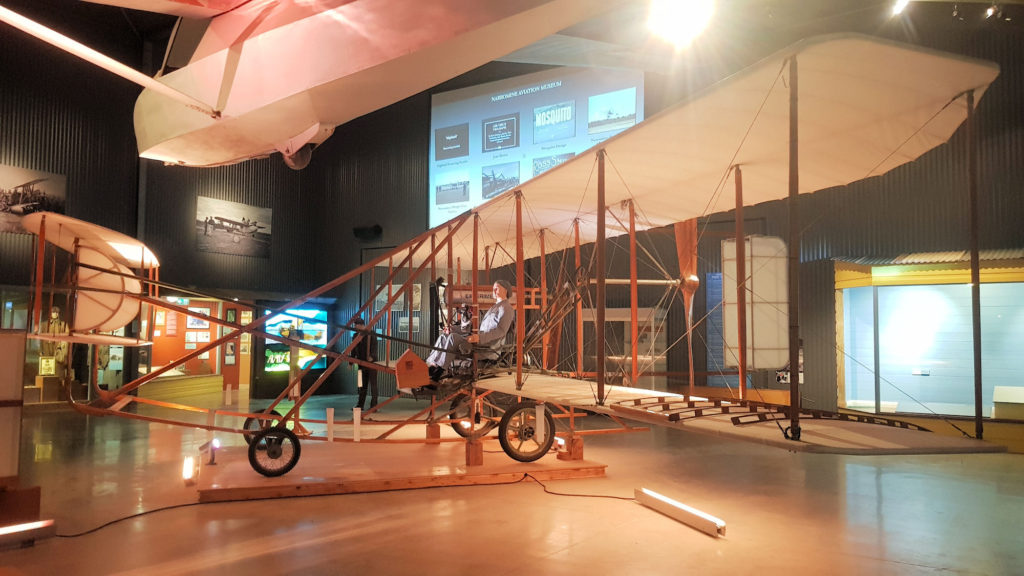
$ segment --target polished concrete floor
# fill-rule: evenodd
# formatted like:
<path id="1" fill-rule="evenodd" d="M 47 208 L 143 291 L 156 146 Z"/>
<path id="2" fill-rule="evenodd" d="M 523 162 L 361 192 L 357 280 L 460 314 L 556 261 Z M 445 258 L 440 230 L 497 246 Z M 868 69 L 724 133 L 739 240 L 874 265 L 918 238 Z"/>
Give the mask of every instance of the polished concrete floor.
<path id="1" fill-rule="evenodd" d="M 64 409 L 25 411 L 21 473 L 24 485 L 42 485 L 44 516 L 56 519 L 59 536 L 38 542 L 31 548 L 0 550 L 0 575 L 177 574 L 475 574 L 1024 574 L 1024 456 L 1017 454 L 862 456 L 796 453 L 761 444 L 661 428 L 648 432 L 587 437 L 585 458 L 608 464 L 606 478 L 547 482 L 547 490 L 531 480 L 500 486 L 457 487 L 196 505 L 196 492 L 180 481 L 181 458 L 206 440 L 206 431 L 107 417 L 88 417 Z M 647 487 L 725 520 L 727 536 L 715 539 L 637 504 L 631 498 L 636 487 Z M 351 408 L 354 397 L 317 398 L 316 407 Z M 485 458 L 506 458 L 495 443 L 488 443 Z M 402 400 L 395 409 L 411 409 L 412 400 Z"/>

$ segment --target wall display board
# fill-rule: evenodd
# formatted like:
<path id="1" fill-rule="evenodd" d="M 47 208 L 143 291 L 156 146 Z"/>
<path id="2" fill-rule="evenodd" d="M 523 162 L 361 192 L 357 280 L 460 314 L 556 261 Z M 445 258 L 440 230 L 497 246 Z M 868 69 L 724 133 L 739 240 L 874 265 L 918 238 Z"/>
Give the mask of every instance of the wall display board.
<path id="1" fill-rule="evenodd" d="M 635 70 L 588 68 L 558 68 L 541 72 L 433 95 L 432 100 L 429 175 L 429 225 L 433 227 L 546 171 L 643 120 L 643 73 Z"/>
<path id="2" fill-rule="evenodd" d="M 196 212 L 196 246 L 199 251 L 268 258 L 270 257 L 272 209 L 259 207 L 202 196 L 198 196 Z"/>
<path id="3" fill-rule="evenodd" d="M 26 169 L 0 164 L 0 232 L 28 234 L 20 222 L 22 216 L 35 212 L 46 211 L 64 213 L 66 198 L 66 177 L 60 174 Z"/>
<path id="4" fill-rule="evenodd" d="M 328 340 L 327 311 L 318 309 L 305 308 L 301 309 L 289 309 L 283 314 L 274 315 L 266 322 L 266 332 L 288 338 L 297 339 L 306 344 L 322 347 L 326 346 Z M 289 345 L 267 340 L 265 350 L 265 372 L 289 371 L 291 349 Z M 298 366 L 302 370 L 316 358 L 315 352 L 302 348 L 298 348 Z M 311 365 L 313 369 L 326 368 L 326 358 L 322 357 Z M 267 310 L 267 314 L 272 312 Z"/>

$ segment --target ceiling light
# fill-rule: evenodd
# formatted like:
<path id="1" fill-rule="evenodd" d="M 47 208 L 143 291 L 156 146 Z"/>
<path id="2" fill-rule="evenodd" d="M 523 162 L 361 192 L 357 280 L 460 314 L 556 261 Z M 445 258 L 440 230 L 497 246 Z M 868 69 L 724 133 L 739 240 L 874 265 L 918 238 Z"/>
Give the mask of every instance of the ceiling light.
<path id="1" fill-rule="evenodd" d="M 902 13 L 909 3 L 909 0 L 897 0 L 893 6 L 892 11 L 892 15 L 894 16 L 898 15 Z"/>
<path id="2" fill-rule="evenodd" d="M 672 43 L 678 49 L 684 48 L 700 35 L 707 26 L 714 13 L 714 0 L 651 0 L 647 24 L 649 29 L 655 34 Z"/>

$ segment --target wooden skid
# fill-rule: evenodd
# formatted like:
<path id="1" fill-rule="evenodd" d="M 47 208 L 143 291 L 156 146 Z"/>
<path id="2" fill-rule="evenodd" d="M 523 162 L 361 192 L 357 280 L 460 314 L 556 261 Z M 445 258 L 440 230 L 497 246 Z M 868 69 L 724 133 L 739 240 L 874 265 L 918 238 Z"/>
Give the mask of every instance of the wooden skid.
<path id="1" fill-rule="evenodd" d="M 633 417 L 647 420 L 652 417 L 668 422 L 678 422 L 694 418 L 743 412 L 759 413 L 763 410 L 771 410 L 765 406 L 741 401 L 733 401 L 685 397 L 670 397 L 658 396 L 654 397 L 633 399 L 612 404 L 611 408 L 616 412 L 626 417 Z"/>
<path id="2" fill-rule="evenodd" d="M 259 475 L 250 467 L 244 447 L 226 449 L 218 453 L 218 464 L 202 467 L 198 483 L 199 502 L 209 502 L 374 492 L 439 487 L 514 483 L 531 477 L 541 480 L 604 477 L 606 465 L 590 461 L 565 461 L 549 455 L 534 463 L 521 463 L 513 461 L 503 454 L 488 454 L 481 466 L 465 466 L 465 448 L 461 443 L 429 446 L 419 445 L 372 445 L 304 443 L 301 457 L 294 470 L 285 476 L 268 478 Z"/>
<path id="3" fill-rule="evenodd" d="M 803 409 L 800 414 L 815 419 L 834 420 L 866 423 L 929 432 L 930 430 L 915 424 L 899 420 L 871 415 L 842 413 L 810 409 Z M 773 411 L 748 414 L 735 416 L 731 419 L 733 424 L 738 426 L 776 420 L 788 420 L 788 407 L 779 405 L 768 405 L 774 407 Z"/>

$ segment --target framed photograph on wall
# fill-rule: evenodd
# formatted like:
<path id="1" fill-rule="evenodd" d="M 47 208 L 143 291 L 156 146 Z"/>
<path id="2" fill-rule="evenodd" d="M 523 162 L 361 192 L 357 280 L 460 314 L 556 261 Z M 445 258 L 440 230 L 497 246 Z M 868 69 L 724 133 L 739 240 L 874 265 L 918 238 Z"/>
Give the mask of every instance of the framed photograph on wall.
<path id="1" fill-rule="evenodd" d="M 393 285 L 391 288 L 392 291 L 391 296 L 398 295 L 391 307 L 391 311 L 397 311 L 404 310 L 405 304 L 405 292 L 398 292 L 399 287 Z M 378 284 L 377 288 L 382 291 L 377 293 L 377 296 L 375 300 L 375 310 L 382 310 L 389 298 L 387 286 L 383 286 L 383 290 Z"/>
<path id="2" fill-rule="evenodd" d="M 65 210 L 66 190 L 66 177 L 61 174 L 25 169 L 20 167 L 0 164 L 0 233 L 29 234 L 21 224 L 21 216 L 36 212 L 49 211 L 63 214 Z"/>
<path id="3" fill-rule="evenodd" d="M 166 310 L 158 310 L 155 312 L 154 325 L 161 326 L 165 325 L 166 314 Z"/>
<path id="4" fill-rule="evenodd" d="M 201 196 L 197 196 L 195 227 L 196 247 L 199 251 L 265 258 L 270 258 L 272 209 Z"/>
<path id="5" fill-rule="evenodd" d="M 236 359 L 235 350 L 236 352 L 236 347 L 234 342 L 227 342 L 225 345 L 225 351 L 224 364 L 227 366 L 234 365 Z"/>
<path id="6" fill-rule="evenodd" d="M 228 309 L 225 314 L 225 320 L 230 323 L 236 323 L 236 309 Z"/>
<path id="7" fill-rule="evenodd" d="M 209 329 L 209 321 L 204 318 L 200 318 L 191 316 L 188 316 L 186 322 L 186 329 Z M 210 312 L 210 308 L 188 307 L 190 311 L 208 316 Z"/>

